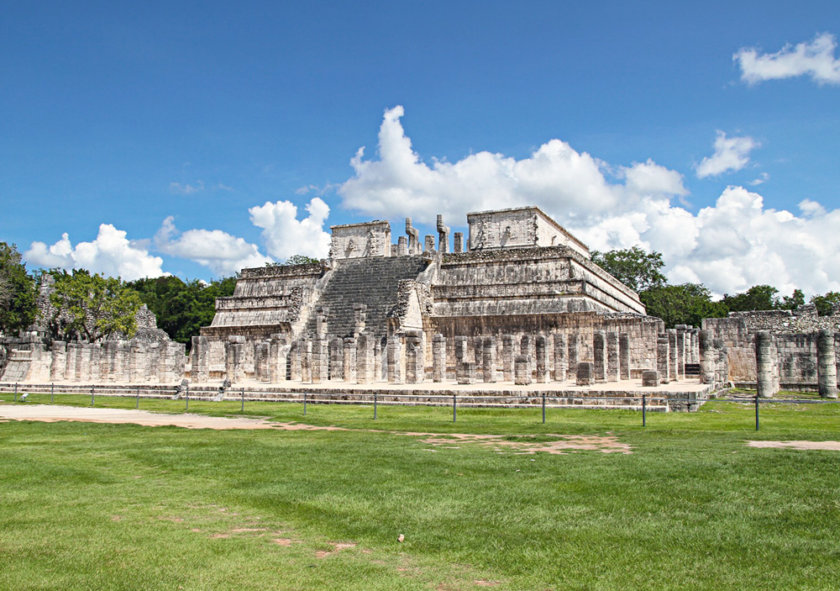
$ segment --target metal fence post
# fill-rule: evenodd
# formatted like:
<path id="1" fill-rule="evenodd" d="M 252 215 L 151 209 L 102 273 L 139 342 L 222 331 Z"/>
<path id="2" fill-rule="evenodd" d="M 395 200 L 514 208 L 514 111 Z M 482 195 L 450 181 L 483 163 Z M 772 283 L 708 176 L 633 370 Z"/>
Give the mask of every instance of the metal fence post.
<path id="1" fill-rule="evenodd" d="M 642 426 L 646 428 L 646 394 L 642 393 Z"/>
<path id="2" fill-rule="evenodd" d="M 454 393 L 452 396 L 453 410 L 453 422 L 456 422 L 457 418 L 457 416 L 456 395 Z"/>
<path id="3" fill-rule="evenodd" d="M 306 416 L 307 410 L 307 393 L 305 390 L 303 393 L 303 415 Z"/>
<path id="4" fill-rule="evenodd" d="M 95 402 L 95 388 L 93 385 L 91 388 L 91 406 L 94 406 Z"/>
<path id="5" fill-rule="evenodd" d="M 542 423 L 545 424 L 546 420 L 546 395 L 544 392 L 542 395 Z"/>
<path id="6" fill-rule="evenodd" d="M 51 383 L 51 404 L 55 403 L 54 402 L 54 383 Z"/>
<path id="7" fill-rule="evenodd" d="M 241 390 L 241 408 L 240 412 L 244 412 L 245 395 L 245 391 L 244 386 Z"/>
<path id="8" fill-rule="evenodd" d="M 377 393 L 378 392 L 374 391 L 374 414 L 373 419 L 376 420 L 377 418 Z"/>
<path id="9" fill-rule="evenodd" d="M 755 428 L 757 432 L 759 429 L 759 398 L 758 394 L 756 394 L 755 399 Z"/>

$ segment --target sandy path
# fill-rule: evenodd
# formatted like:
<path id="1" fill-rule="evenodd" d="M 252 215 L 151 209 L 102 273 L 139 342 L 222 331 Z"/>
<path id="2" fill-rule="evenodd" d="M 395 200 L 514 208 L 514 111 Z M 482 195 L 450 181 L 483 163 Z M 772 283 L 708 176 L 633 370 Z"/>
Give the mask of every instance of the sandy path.
<path id="1" fill-rule="evenodd" d="M 785 448 L 803 450 L 825 450 L 840 451 L 840 441 L 805 441 L 801 440 L 783 441 L 774 441 L 765 440 L 761 441 L 748 441 L 747 445 L 751 447 L 760 448 Z"/>

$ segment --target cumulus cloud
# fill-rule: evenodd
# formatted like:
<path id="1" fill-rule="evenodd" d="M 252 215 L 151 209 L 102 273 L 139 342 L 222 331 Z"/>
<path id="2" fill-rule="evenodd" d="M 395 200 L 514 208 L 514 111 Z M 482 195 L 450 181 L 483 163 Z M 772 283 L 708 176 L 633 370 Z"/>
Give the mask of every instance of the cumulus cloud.
<path id="1" fill-rule="evenodd" d="M 837 45 L 835 37 L 828 33 L 817 34 L 813 41 L 799 43 L 794 46 L 786 45 L 778 52 L 770 54 L 760 54 L 755 48 L 743 48 L 734 54 L 733 58 L 738 64 L 741 70 L 741 79 L 749 84 L 755 84 L 766 80 L 781 79 L 804 75 L 808 75 L 818 84 L 840 84 L 840 60 L 833 57 Z"/>
<path id="2" fill-rule="evenodd" d="M 220 230 L 191 229 L 182 233 L 176 228 L 173 216 L 168 216 L 163 222 L 154 239 L 156 248 L 163 253 L 192 260 L 211 269 L 215 274 L 221 276 L 230 275 L 239 271 L 243 268 L 262 266 L 272 260 L 259 252 L 258 247 L 228 233 Z"/>
<path id="3" fill-rule="evenodd" d="M 263 206 L 256 206 L 249 209 L 250 219 L 255 226 L 262 228 L 262 236 L 269 254 L 278 259 L 282 260 L 296 254 L 304 255 L 316 258 L 324 258 L 329 254 L 330 234 L 323 230 L 323 225 L 330 212 L 329 206 L 322 199 L 315 197 L 304 207 L 309 215 L 301 220 L 297 219 L 298 208 L 289 201 L 266 202 Z"/>
<path id="4" fill-rule="evenodd" d="M 696 169 L 697 178 L 705 178 L 711 176 L 716 176 L 729 171 L 736 171 L 740 170 L 749 163 L 749 152 L 761 145 L 752 138 L 747 136 L 739 137 L 727 137 L 725 133 L 717 130 L 717 136 L 714 145 L 714 154 L 703 159 Z"/>
<path id="5" fill-rule="evenodd" d="M 96 239 L 91 242 L 81 242 L 73 246 L 67 233 L 63 234 L 61 239 L 51 245 L 36 241 L 32 243 L 24 255 L 27 262 L 33 265 L 46 268 L 79 269 L 83 268 L 95 273 L 99 273 L 108 276 L 119 276 L 125 280 L 133 280 L 146 277 L 155 277 L 164 275 L 162 268 L 163 260 L 159 257 L 153 256 L 137 242 L 128 241 L 126 232 L 116 229 L 112 224 L 101 224 Z"/>
<path id="6" fill-rule="evenodd" d="M 672 202 L 687 195 L 681 174 L 648 160 L 623 167 L 612 167 L 588 154 L 578 152 L 561 140 L 553 139 L 539 147 L 529 157 L 519 160 L 491 152 L 478 152 L 453 163 L 438 160 L 426 163 L 414 152 L 400 122 L 404 109 L 398 107 L 386 111 L 380 130 L 378 159 L 366 160 L 362 148 L 351 161 L 355 174 L 338 189 L 346 207 L 378 217 L 410 217 L 431 224 L 437 212 L 449 215 L 451 224 L 461 223 L 467 211 L 537 204 L 591 247 L 600 250 L 638 246 L 663 253 L 668 277 L 673 282 L 702 282 L 717 294 L 734 293 L 760 283 L 769 283 L 788 294 L 796 287 L 813 294 L 840 289 L 840 234 L 833 230 L 840 222 L 840 210 L 827 211 L 815 201 L 805 200 L 800 205 L 800 214 L 765 208 L 762 196 L 739 186 L 726 187 L 714 204 L 695 213 Z M 715 144 L 716 154 L 702 163 L 704 172 L 742 168 L 748 161 L 748 152 L 759 144 L 750 138 L 727 138 L 721 131 Z"/>

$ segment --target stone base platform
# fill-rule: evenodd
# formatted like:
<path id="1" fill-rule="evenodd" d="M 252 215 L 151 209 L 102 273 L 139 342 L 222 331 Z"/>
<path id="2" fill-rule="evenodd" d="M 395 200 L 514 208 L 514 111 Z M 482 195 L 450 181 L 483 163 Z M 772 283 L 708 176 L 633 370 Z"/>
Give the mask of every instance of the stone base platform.
<path id="1" fill-rule="evenodd" d="M 332 381 L 316 384 L 285 381 L 281 384 L 267 384 L 253 381 L 237 383 L 220 394 L 221 384 L 190 385 L 189 398 L 197 400 L 229 400 L 299 402 L 348 404 L 379 404 L 392 405 L 451 406 L 453 396 L 460 407 L 503 407 L 508 408 L 540 406 L 545 395 L 547 408 L 617 408 L 641 410 L 643 394 L 649 411 L 695 410 L 713 394 L 711 386 L 692 380 L 679 381 L 654 387 L 643 387 L 640 379 L 583 386 L 566 383 L 548 383 L 524 385 L 503 382 L 470 384 L 424 382 L 419 384 L 390 384 L 386 383 L 358 384 Z M 185 393 L 175 384 L 80 383 L 57 382 L 51 383 L 17 383 L 18 392 L 69 394 L 90 394 L 92 388 L 96 396 L 112 396 L 154 398 L 185 398 Z M 0 391 L 12 392 L 16 384 L 2 381 Z"/>

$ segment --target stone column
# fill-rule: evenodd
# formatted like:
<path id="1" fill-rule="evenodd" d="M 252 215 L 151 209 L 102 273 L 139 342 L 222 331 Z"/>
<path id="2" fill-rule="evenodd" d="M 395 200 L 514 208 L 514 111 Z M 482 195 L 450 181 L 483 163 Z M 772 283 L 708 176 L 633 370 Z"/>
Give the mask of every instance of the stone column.
<path id="1" fill-rule="evenodd" d="M 244 337 L 230 337 L 229 341 L 225 343 L 225 357 L 226 377 L 232 384 L 240 382 L 244 374 L 243 359 Z"/>
<path id="2" fill-rule="evenodd" d="M 529 370 L 533 375 L 534 367 L 535 352 L 534 349 L 534 338 L 527 334 L 522 336 L 520 343 L 520 354 L 526 356 L 530 365 L 529 366 Z"/>
<path id="3" fill-rule="evenodd" d="M 631 380 L 630 358 L 630 339 L 628 333 L 619 333 L 619 376 L 620 380 Z"/>
<path id="4" fill-rule="evenodd" d="M 514 381 L 514 339 L 512 335 L 502 335 L 502 361 L 503 381 L 508 382 Z"/>
<path id="5" fill-rule="evenodd" d="M 448 253 L 448 248 L 450 228 L 444 224 L 443 217 L 441 214 L 437 214 L 436 225 L 438 233 L 438 249 L 440 253 Z"/>
<path id="6" fill-rule="evenodd" d="M 715 373 L 715 384 L 723 385 L 729 381 L 729 373 L 728 350 L 723 339 L 715 339 L 713 342 L 713 346 L 716 354 Z"/>
<path id="7" fill-rule="evenodd" d="M 81 382 L 90 380 L 90 349 L 88 343 L 80 343 L 76 351 L 77 360 L 76 361 L 76 381 Z"/>
<path id="8" fill-rule="evenodd" d="M 311 364 L 311 383 L 320 383 L 329 379 L 329 344 L 326 338 L 317 338 L 312 341 Z"/>
<path id="9" fill-rule="evenodd" d="M 287 368 L 290 350 L 290 346 L 287 343 L 285 337 L 275 336 L 270 339 L 270 345 L 269 356 L 270 360 L 269 364 L 270 382 L 277 383 L 285 381 L 287 377 Z"/>
<path id="10" fill-rule="evenodd" d="M 456 373 L 456 379 L 457 383 L 462 385 L 473 384 L 475 380 L 475 364 L 471 362 L 461 362 L 457 364 Z"/>
<path id="11" fill-rule="evenodd" d="M 454 253 L 460 253 L 464 251 L 463 246 L 463 232 L 455 232 L 453 236 L 454 244 Z"/>
<path id="12" fill-rule="evenodd" d="M 642 373 L 642 387 L 655 387 L 659 385 L 660 381 L 658 373 L 656 370 L 644 370 Z"/>
<path id="13" fill-rule="evenodd" d="M 388 364 L 383 364 L 383 360 L 382 339 L 376 338 L 373 344 L 373 369 L 374 369 L 372 381 L 377 382 L 382 381 L 388 377 L 384 375 L 384 366 Z"/>
<path id="14" fill-rule="evenodd" d="M 313 358 L 312 356 L 313 342 L 310 338 L 305 340 L 301 341 L 300 358 L 301 371 L 300 376 L 301 381 L 305 383 L 310 383 L 312 380 L 312 368 Z"/>
<path id="15" fill-rule="evenodd" d="M 759 397 L 768 398 L 773 396 L 778 390 L 777 386 L 774 379 L 774 374 L 778 370 L 775 366 L 773 353 L 774 345 L 771 334 L 767 331 L 760 331 L 755 334 L 756 371 L 757 383 L 757 393 Z"/>
<path id="16" fill-rule="evenodd" d="M 119 374 L 117 380 L 123 382 L 130 382 L 129 373 L 130 373 L 131 345 L 131 341 L 126 341 L 120 340 L 118 346 L 118 360 Z"/>
<path id="17" fill-rule="evenodd" d="M 496 383 L 496 340 L 492 337 L 486 337 L 483 342 L 482 359 L 483 381 L 486 383 Z"/>
<path id="18" fill-rule="evenodd" d="M 676 331 L 676 345 L 677 367 L 676 372 L 677 380 L 685 380 L 686 348 L 686 333 L 684 329 L 680 329 Z"/>
<path id="19" fill-rule="evenodd" d="M 406 340 L 406 383 L 422 383 L 425 377 L 424 354 L 421 335 L 407 335 Z"/>
<path id="20" fill-rule="evenodd" d="M 191 339 L 191 377 L 193 381 L 201 383 L 209 381 L 209 344 L 207 338 L 203 336 L 193 336 Z"/>
<path id="21" fill-rule="evenodd" d="M 424 253 L 429 254 L 435 252 L 435 239 L 433 235 L 424 235 Z"/>
<path id="22" fill-rule="evenodd" d="M 559 382 L 564 382 L 566 379 L 567 369 L 567 345 L 565 335 L 558 333 L 554 333 L 554 381 Z"/>
<path id="23" fill-rule="evenodd" d="M 830 330 L 824 329 L 819 332 L 817 338 L 817 350 L 818 388 L 820 396 L 826 398 L 834 399 L 838 398 L 837 377 L 837 370 L 835 350 L 835 343 L 834 332 Z"/>
<path id="24" fill-rule="evenodd" d="M 130 382 L 137 383 L 145 383 L 148 379 L 148 360 L 145 347 L 140 343 L 134 340 L 130 347 L 129 372 Z"/>
<path id="25" fill-rule="evenodd" d="M 518 355 L 515 357 L 514 382 L 517 385 L 527 385 L 531 384 L 531 365 L 529 357 L 526 355 Z"/>
<path id="26" fill-rule="evenodd" d="M 712 337 L 710 332 L 706 330 L 701 330 L 698 336 L 700 360 L 700 381 L 704 384 L 715 384 L 715 352 L 713 346 Z"/>
<path id="27" fill-rule="evenodd" d="M 401 367 L 402 349 L 400 339 L 397 335 L 388 337 L 386 352 L 387 378 L 388 383 L 397 384 L 402 383 L 401 373 L 400 371 Z"/>
<path id="28" fill-rule="evenodd" d="M 677 367 L 678 367 L 677 344 L 677 331 L 674 329 L 667 329 L 668 341 L 668 365 L 669 363 L 668 374 L 669 380 L 676 381 L 679 379 Z"/>
<path id="29" fill-rule="evenodd" d="M 92 382 L 98 382 L 101 378 L 101 369 L 100 365 L 101 351 L 100 343 L 91 343 L 87 346 L 89 350 L 89 358 L 88 379 Z"/>
<path id="30" fill-rule="evenodd" d="M 433 381 L 437 383 L 444 382 L 446 377 L 446 338 L 441 334 L 435 334 L 432 341 Z"/>
<path id="31" fill-rule="evenodd" d="M 670 341 L 668 333 L 660 333 L 657 338 L 657 367 L 656 367 L 659 379 L 664 383 L 668 383 L 670 380 L 670 369 L 671 365 L 670 360 L 670 348 L 669 343 Z"/>
<path id="32" fill-rule="evenodd" d="M 327 360 L 328 374 L 327 379 L 332 380 L 344 380 L 343 372 L 344 356 L 343 349 L 344 349 L 342 339 L 336 337 L 329 340 L 327 352 Z"/>
<path id="33" fill-rule="evenodd" d="M 618 382 L 620 377 L 619 360 L 619 335 L 615 332 L 608 332 L 606 335 L 607 353 L 606 374 L 606 382 Z"/>
<path id="34" fill-rule="evenodd" d="M 467 361 L 467 337 L 459 336 L 454 337 L 454 351 L 456 366 L 462 363 Z"/>
<path id="35" fill-rule="evenodd" d="M 356 339 L 352 337 L 344 337 L 343 342 L 342 361 L 343 365 L 342 370 L 343 380 L 348 383 L 357 381 L 356 373 L 357 367 L 357 352 Z"/>
<path id="36" fill-rule="evenodd" d="M 397 256 L 406 256 L 408 253 L 407 240 L 407 236 L 399 236 L 397 244 Z"/>
<path id="37" fill-rule="evenodd" d="M 606 342 L 605 332 L 601 331 L 595 331 L 593 335 L 593 378 L 596 383 L 602 383 L 606 382 L 607 359 Z"/>
<path id="38" fill-rule="evenodd" d="M 50 379 L 53 381 L 60 381 L 64 380 L 67 360 L 66 349 L 66 342 L 62 341 L 53 341 L 51 345 L 52 357 L 50 371 Z"/>
<path id="39" fill-rule="evenodd" d="M 579 359 L 579 337 L 578 333 L 568 334 L 568 347 L 567 366 L 569 372 L 576 376 L 577 366 Z"/>
<path id="40" fill-rule="evenodd" d="M 594 367 L 592 363 L 586 362 L 577 363 L 576 372 L 576 384 L 580 386 L 590 386 L 595 382 L 594 377 Z"/>
<path id="41" fill-rule="evenodd" d="M 112 382 L 116 380 L 116 375 L 115 368 L 118 346 L 118 342 L 114 340 L 108 340 L 102 344 L 100 352 L 99 379 L 102 381 Z"/>
<path id="42" fill-rule="evenodd" d="M 268 342 L 257 342 L 254 347 L 254 367 L 255 379 L 260 382 L 266 383 L 270 382 L 269 361 L 270 346 Z"/>
<path id="43" fill-rule="evenodd" d="M 536 374 L 535 378 L 537 383 L 546 383 L 548 380 L 548 350 L 546 337 L 541 334 L 536 336 L 535 341 L 535 364 Z"/>
<path id="44" fill-rule="evenodd" d="M 365 384 L 373 381 L 373 339 L 370 335 L 362 333 L 356 340 L 356 360 L 357 364 L 356 381 L 359 384 Z"/>
<path id="45" fill-rule="evenodd" d="M 482 367 L 483 351 L 483 347 L 484 337 L 480 336 L 473 337 L 471 344 L 473 352 L 473 362 L 475 362 L 477 370 Z"/>
<path id="46" fill-rule="evenodd" d="M 289 353 L 289 379 L 292 381 L 301 381 L 301 350 L 303 345 L 301 340 L 297 340 L 292 343 Z"/>

